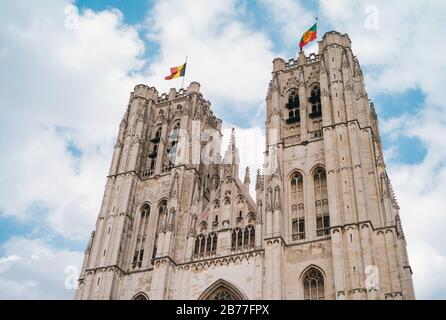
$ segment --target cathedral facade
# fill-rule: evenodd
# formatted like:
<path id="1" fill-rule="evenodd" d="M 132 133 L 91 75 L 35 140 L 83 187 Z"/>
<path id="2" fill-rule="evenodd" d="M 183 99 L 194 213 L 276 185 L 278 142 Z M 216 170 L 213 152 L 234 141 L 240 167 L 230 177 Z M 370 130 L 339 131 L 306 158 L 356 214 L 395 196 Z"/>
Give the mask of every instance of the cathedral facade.
<path id="1" fill-rule="evenodd" d="M 131 94 L 127 109 L 121 122 L 99 216 L 85 254 L 75 299 L 411 299 L 415 299 L 405 240 L 400 221 L 399 208 L 386 172 L 376 113 L 367 95 L 359 62 L 352 52 L 349 36 L 333 31 L 325 34 L 318 44 L 318 53 L 307 56 L 301 51 L 297 58 L 286 61 L 277 57 L 273 62 L 272 79 L 266 94 L 264 168 L 255 174 L 255 197 L 249 193 L 251 179 L 249 169 L 245 170 L 243 182 L 239 177 L 239 159 L 234 130 L 226 151 L 220 156 L 221 121 L 212 112 L 210 103 L 202 96 L 199 83 L 193 82 L 186 88 L 159 95 L 154 87 L 137 85 Z"/>

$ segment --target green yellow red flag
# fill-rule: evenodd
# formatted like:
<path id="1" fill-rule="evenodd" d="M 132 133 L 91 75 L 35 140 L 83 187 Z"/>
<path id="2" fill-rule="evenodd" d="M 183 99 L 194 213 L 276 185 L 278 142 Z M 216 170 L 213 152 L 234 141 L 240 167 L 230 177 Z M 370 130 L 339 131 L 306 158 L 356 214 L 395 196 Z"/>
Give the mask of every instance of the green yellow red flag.
<path id="1" fill-rule="evenodd" d="M 301 39 L 299 45 L 301 51 L 303 47 L 313 40 L 317 38 L 317 21 L 313 26 L 304 33 Z"/>

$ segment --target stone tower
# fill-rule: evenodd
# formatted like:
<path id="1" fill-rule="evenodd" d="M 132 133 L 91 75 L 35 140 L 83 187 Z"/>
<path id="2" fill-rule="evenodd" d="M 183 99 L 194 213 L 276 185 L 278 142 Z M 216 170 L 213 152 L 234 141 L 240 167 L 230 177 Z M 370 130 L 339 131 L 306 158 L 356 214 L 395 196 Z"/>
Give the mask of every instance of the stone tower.
<path id="1" fill-rule="evenodd" d="M 287 62 L 279 58 L 273 60 L 273 72 L 266 99 L 265 164 L 263 171 L 257 171 L 255 186 L 255 201 L 249 193 L 250 173 L 246 167 L 243 183 L 239 177 L 239 157 L 234 130 L 224 155 L 220 156 L 221 121 L 213 115 L 210 106 L 199 91 L 199 84 L 194 82 L 185 90 L 172 90 L 167 94 L 159 95 L 156 89 L 141 85 L 136 86 L 121 124 L 99 217 L 86 251 L 76 298 L 81 299 L 414 299 L 411 270 L 408 260 L 404 235 L 401 227 L 397 203 L 385 169 L 376 113 L 367 96 L 359 62 L 352 52 L 349 37 L 333 31 L 325 34 L 319 44 L 319 53 L 307 56 L 301 51 L 298 57 Z"/>

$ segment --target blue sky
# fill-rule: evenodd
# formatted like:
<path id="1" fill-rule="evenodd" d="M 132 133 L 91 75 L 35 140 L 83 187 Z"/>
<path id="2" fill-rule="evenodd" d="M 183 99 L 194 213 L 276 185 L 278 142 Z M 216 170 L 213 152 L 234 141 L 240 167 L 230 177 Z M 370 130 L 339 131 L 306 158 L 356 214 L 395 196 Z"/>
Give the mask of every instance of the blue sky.
<path id="1" fill-rule="evenodd" d="M 81 10 L 85 8 L 91 9 L 95 11 L 101 11 L 113 8 L 120 10 L 123 14 L 125 22 L 129 24 L 137 24 L 142 23 L 147 14 L 147 12 L 153 5 L 155 1 L 141 0 L 135 0 L 131 1 L 119 0 L 79 0 L 75 3 Z"/>
<path id="2" fill-rule="evenodd" d="M 334 29 L 350 35 L 354 53 L 358 56 L 366 81 L 366 88 L 378 114 L 388 170 L 401 206 L 401 215 L 407 236 L 417 295 L 422 298 L 446 298 L 446 275 L 436 282 L 429 279 L 433 271 L 446 269 L 446 239 L 440 227 L 445 222 L 442 199 L 446 191 L 445 178 L 446 141 L 442 138 L 446 132 L 446 93 L 441 84 L 445 82 L 444 45 L 428 31 L 446 27 L 440 12 L 446 9 L 444 4 L 397 0 L 390 4 L 383 0 L 369 1 L 337 0 L 303 1 L 294 0 L 166 1 L 81 0 L 45 1 L 36 5 L 24 0 L 0 3 L 0 125 L 3 156 L 0 162 L 0 297 L 5 299 L 7 293 L 18 298 L 70 298 L 74 293 L 64 287 L 64 265 L 79 265 L 98 212 L 115 137 L 130 91 L 138 82 L 156 86 L 161 93 L 181 83 L 162 80 L 170 67 L 181 63 L 189 55 L 187 82 L 200 81 L 202 93 L 212 102 L 213 111 L 226 123 L 225 133 L 231 124 L 237 127 L 243 165 L 259 167 L 261 158 L 246 141 L 262 146 L 262 129 L 264 121 L 264 100 L 274 57 L 292 58 L 297 54 L 299 37 L 319 16 L 319 35 Z M 67 24 L 73 13 L 68 5 L 76 6 L 75 24 Z M 318 51 L 315 43 L 304 49 L 307 54 Z M 31 265 L 34 271 L 27 274 L 17 272 Z M 53 276 L 48 279 L 48 265 L 53 266 Z M 414 42 L 422 36 L 424 45 Z"/>
<path id="3" fill-rule="evenodd" d="M 276 52 L 284 52 L 287 57 L 291 58 L 297 49 L 296 43 L 299 41 L 299 30 L 295 30 L 293 38 L 284 38 L 280 36 L 280 30 L 274 25 L 268 23 L 269 17 L 269 13 L 262 2 L 250 1 L 245 0 L 240 2 L 239 6 L 246 6 L 247 13 L 243 18 L 251 25 L 265 33 L 273 44 Z M 423 106 L 424 100 L 424 95 L 421 90 L 414 88 L 410 88 L 400 93 L 379 93 L 372 98 L 375 104 L 380 120 L 397 116 L 402 112 L 415 113 Z M 84 0 L 78 0 L 76 3 L 80 10 L 89 9 L 96 11 L 100 11 L 114 8 L 120 10 L 126 23 L 135 25 L 139 25 L 143 24 L 155 2 L 147 0 L 128 1 L 118 0 L 102 0 L 98 1 Z M 384 135 L 383 140 L 384 147 L 387 148 L 390 144 L 398 146 L 398 152 L 394 160 L 399 163 L 413 164 L 423 161 L 425 150 L 417 139 L 412 137 L 399 137 L 390 141 Z M 228 112 L 223 119 L 241 127 L 249 127 L 249 120 L 250 114 L 233 114 L 233 112 Z M 145 57 L 149 60 L 154 55 L 158 53 L 157 42 L 146 39 L 146 48 L 152 49 L 145 52 Z M 314 17 L 322 16 L 317 1 L 302 3 L 302 6 L 309 11 L 314 12 Z M 320 19 L 319 26 L 320 34 L 334 29 L 333 25 L 324 19 Z M 364 70 L 371 73 L 376 72 L 380 72 L 380 69 L 364 67 Z"/>

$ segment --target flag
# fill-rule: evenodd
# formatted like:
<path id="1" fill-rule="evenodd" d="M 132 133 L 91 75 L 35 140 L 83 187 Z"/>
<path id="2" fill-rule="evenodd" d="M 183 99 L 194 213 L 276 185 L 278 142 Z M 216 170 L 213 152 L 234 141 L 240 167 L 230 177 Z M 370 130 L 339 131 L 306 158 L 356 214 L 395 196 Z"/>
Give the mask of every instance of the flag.
<path id="1" fill-rule="evenodd" d="M 313 40 L 317 38 L 317 21 L 311 28 L 304 33 L 301 39 L 299 44 L 300 48 L 301 51 L 303 47 Z"/>
<path id="2" fill-rule="evenodd" d="M 183 64 L 183 65 L 171 68 L 170 69 L 171 74 L 170 75 L 165 77 L 165 80 L 169 80 L 180 77 L 184 77 L 186 69 L 186 63 Z"/>

